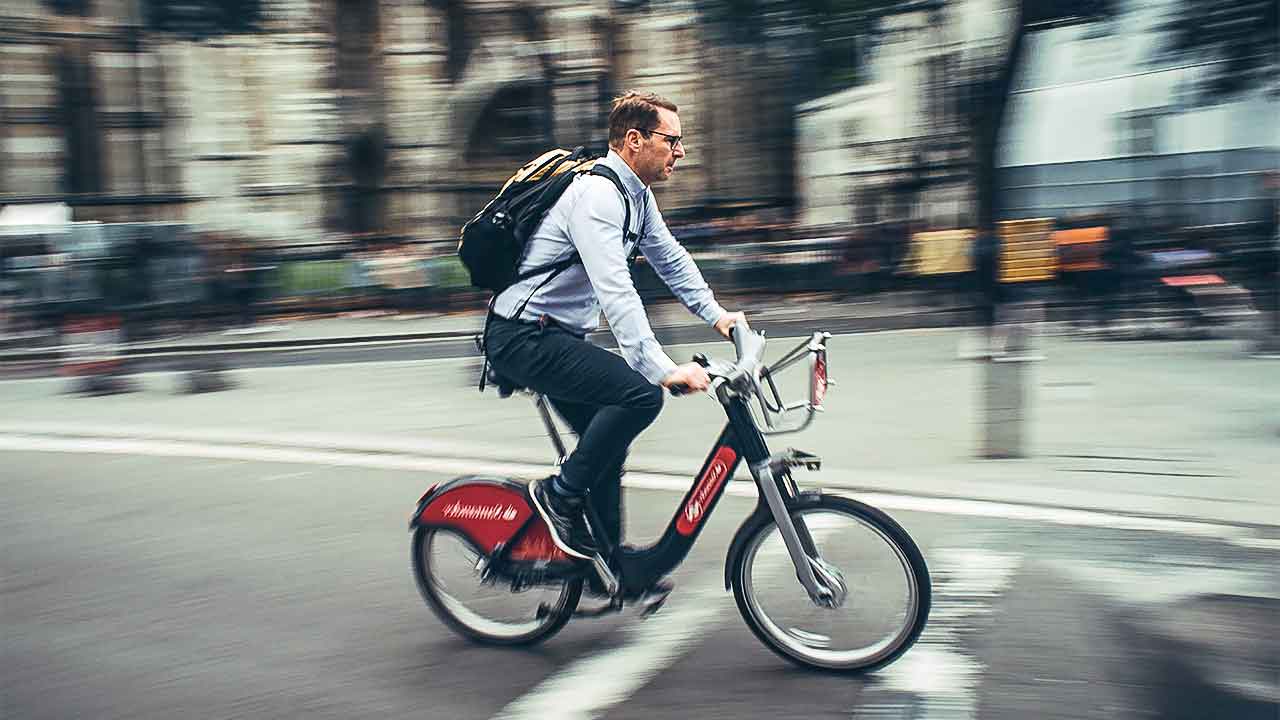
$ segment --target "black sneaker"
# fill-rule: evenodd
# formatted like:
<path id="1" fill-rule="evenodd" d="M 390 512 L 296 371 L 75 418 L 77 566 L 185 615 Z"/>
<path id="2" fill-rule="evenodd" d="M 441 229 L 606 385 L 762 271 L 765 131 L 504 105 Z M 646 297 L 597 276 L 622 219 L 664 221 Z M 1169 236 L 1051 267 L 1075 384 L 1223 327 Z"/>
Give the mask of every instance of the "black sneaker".
<path id="1" fill-rule="evenodd" d="M 531 482 L 528 489 L 532 504 L 544 521 L 550 531 L 551 538 L 561 550 L 572 557 L 587 560 L 592 559 L 597 551 L 586 527 L 582 498 L 558 495 L 548 487 L 554 476 Z"/>

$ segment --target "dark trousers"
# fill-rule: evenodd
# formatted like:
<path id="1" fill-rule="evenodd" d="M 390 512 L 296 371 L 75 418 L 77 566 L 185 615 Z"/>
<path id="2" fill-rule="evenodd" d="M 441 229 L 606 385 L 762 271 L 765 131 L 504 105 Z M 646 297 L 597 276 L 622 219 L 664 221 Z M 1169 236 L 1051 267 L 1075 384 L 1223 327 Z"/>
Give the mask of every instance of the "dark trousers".
<path id="1" fill-rule="evenodd" d="M 486 355 L 495 372 L 507 382 L 545 395 L 580 437 L 577 446 L 562 465 L 557 490 L 580 495 L 607 484 L 595 506 L 601 510 L 618 506 L 605 496 L 618 497 L 617 484 L 630 443 L 657 417 L 663 404 L 663 390 L 629 367 L 621 357 L 553 324 L 526 323 L 503 319 L 495 315 L 489 319 L 485 336 Z"/>
<path id="2" fill-rule="evenodd" d="M 603 526 L 615 544 L 621 542 L 623 535 L 622 520 L 623 516 L 621 483 L 626 453 L 625 448 L 623 454 L 601 472 L 590 494 L 590 502 Z M 579 447 L 582 437 L 587 431 L 601 406 L 583 403 L 575 403 L 562 400 L 550 399 L 551 403 L 557 412 L 570 426 L 579 439 Z"/>

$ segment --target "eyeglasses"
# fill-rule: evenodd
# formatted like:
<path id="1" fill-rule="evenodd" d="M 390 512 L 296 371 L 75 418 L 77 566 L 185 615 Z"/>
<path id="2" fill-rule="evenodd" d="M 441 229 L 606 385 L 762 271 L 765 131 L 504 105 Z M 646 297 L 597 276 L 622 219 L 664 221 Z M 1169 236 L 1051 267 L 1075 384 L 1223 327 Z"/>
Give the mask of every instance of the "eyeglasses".
<path id="1" fill-rule="evenodd" d="M 682 135 L 673 135 L 654 130 L 641 130 L 636 128 L 647 135 L 650 133 L 659 135 L 664 137 L 672 150 L 682 143 Z"/>

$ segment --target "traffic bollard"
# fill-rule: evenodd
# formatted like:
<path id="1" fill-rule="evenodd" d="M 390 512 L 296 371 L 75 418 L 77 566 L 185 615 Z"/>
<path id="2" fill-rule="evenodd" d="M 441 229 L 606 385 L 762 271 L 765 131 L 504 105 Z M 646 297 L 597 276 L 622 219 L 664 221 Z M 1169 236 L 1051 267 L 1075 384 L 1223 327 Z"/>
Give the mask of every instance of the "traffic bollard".
<path id="1" fill-rule="evenodd" d="M 1002 352 L 992 354 L 983 364 L 982 405 L 984 413 L 981 457 L 990 459 L 1003 458 L 1023 458 L 1027 456 L 1027 427 L 1029 419 L 1029 391 L 1033 364 L 1043 359 L 1032 352 L 1030 328 L 1025 325 L 1017 324 L 1009 326 Z"/>

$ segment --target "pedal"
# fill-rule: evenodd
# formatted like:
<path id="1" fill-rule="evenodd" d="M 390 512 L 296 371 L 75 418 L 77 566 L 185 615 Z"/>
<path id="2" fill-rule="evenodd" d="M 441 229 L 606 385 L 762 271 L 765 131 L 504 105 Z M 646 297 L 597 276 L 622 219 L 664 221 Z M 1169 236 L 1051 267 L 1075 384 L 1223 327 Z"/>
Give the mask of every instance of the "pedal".
<path id="1" fill-rule="evenodd" d="M 646 619 L 660 610 L 672 593 L 671 588 L 661 593 L 657 593 L 650 598 L 646 598 L 640 607 L 640 619 Z"/>

